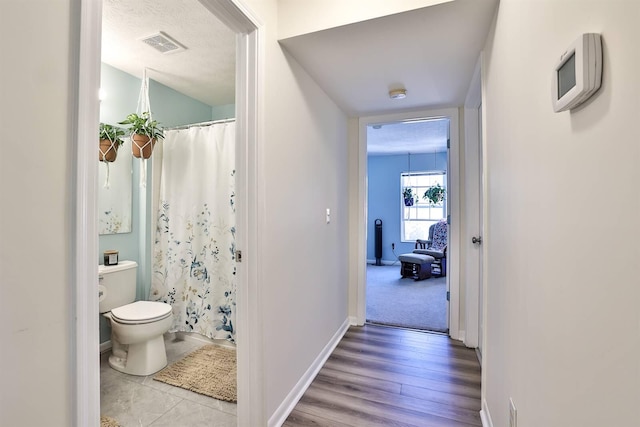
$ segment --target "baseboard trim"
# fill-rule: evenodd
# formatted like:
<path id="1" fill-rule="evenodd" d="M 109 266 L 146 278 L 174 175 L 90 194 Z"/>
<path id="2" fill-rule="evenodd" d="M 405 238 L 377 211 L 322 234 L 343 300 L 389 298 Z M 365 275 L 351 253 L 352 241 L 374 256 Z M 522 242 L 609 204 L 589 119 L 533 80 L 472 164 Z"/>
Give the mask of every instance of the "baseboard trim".
<path id="1" fill-rule="evenodd" d="M 177 332 L 168 333 L 164 335 L 165 339 L 171 338 L 183 341 L 188 341 L 201 344 L 216 344 L 220 346 L 231 348 L 236 348 L 235 344 L 227 340 L 223 339 L 212 339 L 206 336 L 193 332 L 189 332 L 179 331 Z"/>
<path id="2" fill-rule="evenodd" d="M 360 326 L 362 325 L 358 325 L 357 317 L 355 316 L 349 316 L 348 320 L 349 324 L 349 325 L 354 326 Z"/>
<path id="3" fill-rule="evenodd" d="M 300 379 L 273 414 L 269 419 L 268 423 L 268 427 L 278 427 L 282 425 L 311 383 L 342 338 L 346 332 L 350 324 L 350 318 L 347 318 L 333 336 Z"/>
<path id="4" fill-rule="evenodd" d="M 101 354 L 106 352 L 110 350 L 112 348 L 112 344 L 110 340 L 107 341 L 103 343 L 101 343 L 99 349 Z"/>
<path id="5" fill-rule="evenodd" d="M 385 266 L 389 266 L 396 265 L 399 267 L 400 267 L 400 261 L 398 260 L 381 260 L 381 264 Z M 366 261 L 368 265 L 373 265 L 375 266 L 376 261 L 373 259 L 367 259 Z"/>
<path id="6" fill-rule="evenodd" d="M 480 416 L 482 424 L 483 427 L 493 427 L 492 419 L 491 418 L 487 404 L 486 400 L 483 399 L 482 404 L 482 408 L 480 412 Z"/>

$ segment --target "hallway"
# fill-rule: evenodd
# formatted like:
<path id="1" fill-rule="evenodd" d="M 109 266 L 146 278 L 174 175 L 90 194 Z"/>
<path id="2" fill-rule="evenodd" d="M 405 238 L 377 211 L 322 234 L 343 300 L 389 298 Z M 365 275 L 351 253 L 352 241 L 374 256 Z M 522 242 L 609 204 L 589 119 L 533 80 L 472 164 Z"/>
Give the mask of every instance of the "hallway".
<path id="1" fill-rule="evenodd" d="M 313 425 L 338 427 L 353 426 L 413 426 L 417 427 L 434 426 L 480 426 L 480 367 L 474 350 L 465 347 L 462 343 L 451 340 L 447 336 L 372 325 L 349 329 L 311 385 L 283 425 L 288 427 Z"/>

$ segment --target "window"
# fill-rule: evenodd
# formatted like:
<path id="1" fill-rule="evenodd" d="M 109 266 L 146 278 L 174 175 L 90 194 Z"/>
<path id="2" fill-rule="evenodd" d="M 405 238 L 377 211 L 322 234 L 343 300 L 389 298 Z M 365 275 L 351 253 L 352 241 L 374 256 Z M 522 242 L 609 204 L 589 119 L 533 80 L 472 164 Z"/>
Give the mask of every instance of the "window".
<path id="1" fill-rule="evenodd" d="M 438 172 L 414 172 L 401 174 L 401 241 L 406 242 L 412 242 L 418 239 L 428 239 L 428 231 L 430 226 L 440 220 L 446 217 L 446 196 L 443 201 L 436 205 L 431 205 L 429 201 L 423 198 L 424 194 L 430 187 L 438 185 L 446 189 L 446 176 L 445 172 L 440 171 Z M 412 201 L 405 201 L 404 193 L 405 189 L 411 189 Z"/>

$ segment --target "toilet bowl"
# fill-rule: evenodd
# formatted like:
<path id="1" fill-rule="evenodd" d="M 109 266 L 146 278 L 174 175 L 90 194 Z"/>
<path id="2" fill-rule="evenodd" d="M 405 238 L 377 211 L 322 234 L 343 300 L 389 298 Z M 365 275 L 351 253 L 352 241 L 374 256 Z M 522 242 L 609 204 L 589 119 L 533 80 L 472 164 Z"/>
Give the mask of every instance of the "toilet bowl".
<path id="1" fill-rule="evenodd" d="M 139 301 L 113 309 L 103 315 L 110 320 L 111 332 L 112 354 L 109 358 L 109 365 L 114 369 L 127 374 L 143 376 L 150 375 L 164 368 L 167 364 L 166 352 L 163 334 L 168 331 L 172 324 L 173 317 L 170 305 L 160 302 Z"/>
<path id="2" fill-rule="evenodd" d="M 163 334 L 169 330 L 173 322 L 172 307 L 168 304 L 160 302 L 144 301 L 135 302 L 137 262 L 129 261 L 122 261 L 118 264 L 113 266 L 99 266 L 99 297 L 100 311 L 108 320 L 111 326 L 111 334 L 112 354 L 109 358 L 109 365 L 114 369 L 127 374 L 143 376 L 152 374 L 167 366 L 166 352 Z"/>

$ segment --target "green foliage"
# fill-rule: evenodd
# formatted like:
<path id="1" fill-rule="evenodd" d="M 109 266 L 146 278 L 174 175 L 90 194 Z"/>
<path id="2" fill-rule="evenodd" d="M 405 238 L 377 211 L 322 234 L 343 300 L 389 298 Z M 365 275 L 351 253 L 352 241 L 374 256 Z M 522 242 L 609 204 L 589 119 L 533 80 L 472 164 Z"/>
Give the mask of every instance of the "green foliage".
<path id="1" fill-rule="evenodd" d="M 149 112 L 144 112 L 139 115 L 135 113 L 129 114 L 125 120 L 118 123 L 124 125 L 129 125 L 129 130 L 131 134 L 145 135 L 151 138 L 164 138 L 163 132 L 156 120 L 152 120 Z"/>
<path id="2" fill-rule="evenodd" d="M 414 195 L 413 194 L 413 189 L 408 187 L 405 187 L 403 191 L 403 195 L 404 199 L 413 199 Z"/>
<path id="3" fill-rule="evenodd" d="M 423 199 L 428 201 L 430 205 L 437 205 L 441 204 L 444 200 L 446 191 L 438 182 L 437 184 L 428 188 L 423 195 Z"/>
<path id="4" fill-rule="evenodd" d="M 118 146 L 124 143 L 123 137 L 125 136 L 125 132 L 122 128 L 107 124 L 103 123 L 100 123 L 99 130 L 99 140 L 107 139 Z"/>
<path id="5" fill-rule="evenodd" d="M 403 194 L 404 202 L 405 206 L 413 206 L 416 201 L 417 203 L 417 197 L 415 197 L 413 193 L 413 189 L 408 187 L 403 188 Z"/>

